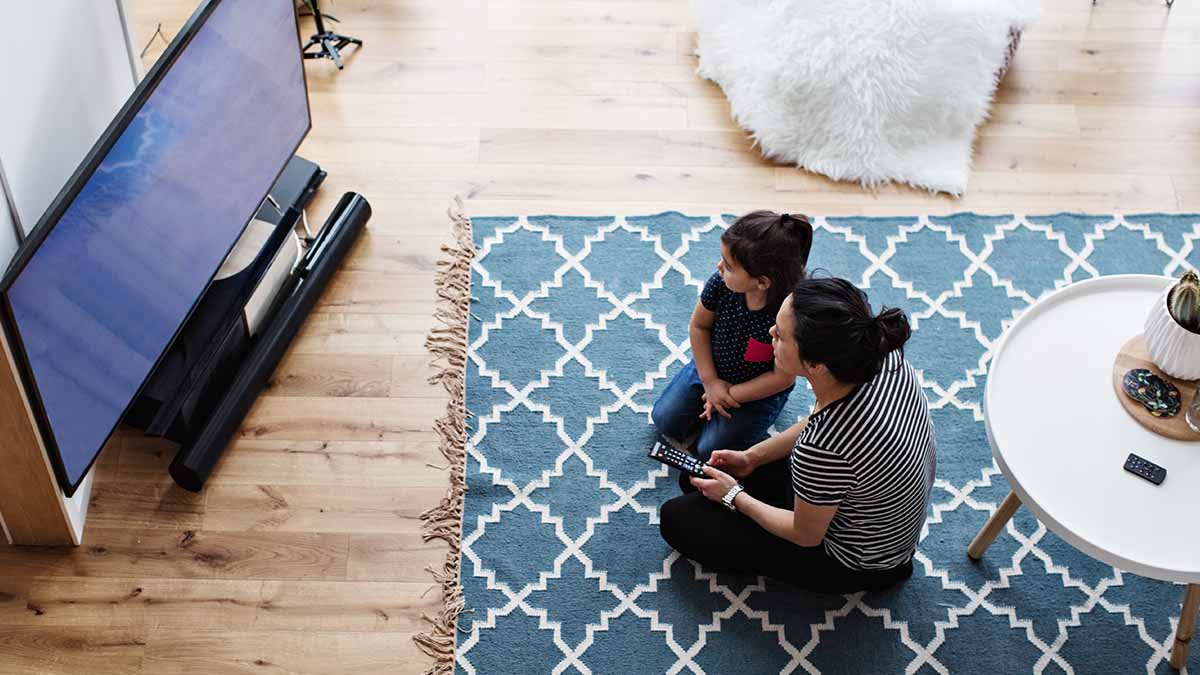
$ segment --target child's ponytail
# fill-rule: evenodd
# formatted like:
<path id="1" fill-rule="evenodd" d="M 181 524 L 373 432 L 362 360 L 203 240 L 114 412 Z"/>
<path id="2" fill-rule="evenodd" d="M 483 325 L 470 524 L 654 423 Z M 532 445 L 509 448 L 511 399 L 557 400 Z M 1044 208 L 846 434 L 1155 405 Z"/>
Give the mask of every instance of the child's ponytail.
<path id="1" fill-rule="evenodd" d="M 743 268 L 753 277 L 765 276 L 772 281 L 768 293 L 767 308 L 776 313 L 792 287 L 806 276 L 806 268 L 813 237 L 813 228 L 808 218 L 802 215 L 761 210 L 749 213 L 739 218 L 726 230 L 721 239 L 728 247 L 736 263 Z"/>

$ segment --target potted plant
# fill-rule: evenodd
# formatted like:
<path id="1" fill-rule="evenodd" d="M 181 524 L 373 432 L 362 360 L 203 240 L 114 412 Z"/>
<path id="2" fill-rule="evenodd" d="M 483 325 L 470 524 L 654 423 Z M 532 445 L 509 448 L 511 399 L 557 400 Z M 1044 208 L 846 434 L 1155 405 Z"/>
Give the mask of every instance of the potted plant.
<path id="1" fill-rule="evenodd" d="M 1145 322 L 1144 331 L 1145 344 L 1150 358 L 1163 372 L 1178 379 L 1189 380 L 1200 379 L 1200 279 L 1194 271 L 1188 270 L 1183 273 L 1179 281 L 1168 289 L 1151 310 Z"/>

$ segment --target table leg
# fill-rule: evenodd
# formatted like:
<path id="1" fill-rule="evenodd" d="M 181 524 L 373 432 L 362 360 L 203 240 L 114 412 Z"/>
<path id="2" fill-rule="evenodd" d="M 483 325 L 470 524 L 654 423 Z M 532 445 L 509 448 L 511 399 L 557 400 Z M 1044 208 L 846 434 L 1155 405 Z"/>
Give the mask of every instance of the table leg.
<path id="1" fill-rule="evenodd" d="M 1020 499 L 1011 491 L 1003 501 L 974 539 L 967 550 L 968 556 L 972 559 L 978 560 L 1003 529 L 1021 504 Z"/>
<path id="2" fill-rule="evenodd" d="M 1198 611 L 1200 611 L 1200 584 L 1189 584 L 1186 591 L 1175 639 L 1170 658 L 1170 665 L 1177 670 L 1183 668 L 1188 658 L 1190 647 L 1190 641 L 1195 631 Z"/>

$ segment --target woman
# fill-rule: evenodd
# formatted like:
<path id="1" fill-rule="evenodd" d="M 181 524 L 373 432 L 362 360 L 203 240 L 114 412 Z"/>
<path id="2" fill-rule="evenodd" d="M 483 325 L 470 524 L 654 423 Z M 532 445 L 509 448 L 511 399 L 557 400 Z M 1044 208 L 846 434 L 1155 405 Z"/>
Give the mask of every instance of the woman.
<path id="1" fill-rule="evenodd" d="M 713 570 L 766 575 L 811 590 L 839 594 L 887 587 L 910 576 L 935 472 L 935 442 L 927 402 L 915 372 L 903 357 L 903 347 L 912 332 L 903 311 L 891 308 L 873 316 L 865 294 L 844 279 L 803 279 L 783 303 L 771 332 L 776 368 L 807 379 L 818 401 L 811 417 L 744 451 L 714 451 L 703 478 L 690 479 L 696 491 L 667 501 L 661 509 L 661 536 L 679 552 Z"/>

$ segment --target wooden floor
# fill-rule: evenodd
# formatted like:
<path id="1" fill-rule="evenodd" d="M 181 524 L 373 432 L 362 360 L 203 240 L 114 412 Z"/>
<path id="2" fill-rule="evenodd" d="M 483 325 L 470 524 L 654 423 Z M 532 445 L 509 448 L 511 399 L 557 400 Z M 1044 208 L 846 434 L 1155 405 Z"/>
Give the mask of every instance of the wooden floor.
<path id="1" fill-rule="evenodd" d="M 436 502 L 447 484 L 430 423 L 444 408 L 442 393 L 425 382 L 430 368 L 421 343 L 432 322 L 434 260 L 448 230 L 444 210 L 452 194 L 463 194 L 470 214 L 654 212 L 673 208 L 699 214 L 764 207 L 818 214 L 896 214 L 966 210 L 997 212 L 1200 210 L 1200 2 L 1179 0 L 1172 12 L 1150 0 L 1048 0 L 1043 22 L 1027 34 L 988 125 L 981 129 L 969 195 L 959 201 L 891 187 L 874 194 L 761 161 L 730 121 L 720 90 L 694 77 L 693 30 L 687 0 L 326 0 L 344 32 L 364 38 L 367 47 L 340 74 L 327 62 L 307 63 L 315 127 L 301 151 L 331 173 L 310 215 L 320 223 L 343 191 L 359 190 L 375 205 L 368 231 L 328 291 L 202 495 L 174 488 L 165 472 L 171 450 L 153 442 L 129 439 L 101 459 L 84 545 L 72 551 L 0 547 L 0 673 L 418 673 L 429 664 L 410 639 L 441 601 L 424 568 L 443 559 L 443 547 L 420 541 L 418 513 Z M 159 23 L 170 38 L 186 18 L 196 0 L 130 0 L 139 42 L 147 41 Z M 149 64 L 164 47 L 159 40 L 145 56 Z"/>

